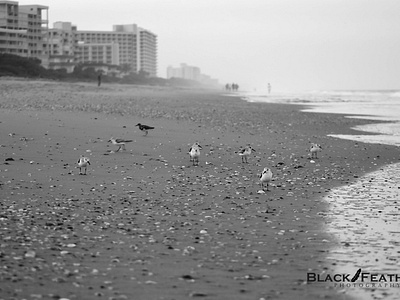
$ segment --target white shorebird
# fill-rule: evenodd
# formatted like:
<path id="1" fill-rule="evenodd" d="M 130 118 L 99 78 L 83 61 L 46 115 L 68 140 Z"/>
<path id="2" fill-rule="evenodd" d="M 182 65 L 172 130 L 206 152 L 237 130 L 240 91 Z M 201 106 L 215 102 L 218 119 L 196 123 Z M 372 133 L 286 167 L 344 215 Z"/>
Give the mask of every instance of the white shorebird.
<path id="1" fill-rule="evenodd" d="M 202 149 L 198 142 L 195 142 L 189 150 L 189 152 L 190 158 L 193 163 L 193 165 L 199 165 L 200 149 Z"/>
<path id="2" fill-rule="evenodd" d="M 124 150 L 126 150 L 125 145 L 126 143 L 131 142 L 132 142 L 132 140 L 118 139 L 118 138 L 116 139 L 112 137 L 108 142 L 110 142 L 115 145 L 119 146 L 119 148 L 115 151 L 117 152 L 122 148 Z"/>
<path id="3" fill-rule="evenodd" d="M 139 128 L 140 130 L 145 132 L 145 136 L 147 136 L 148 132 L 148 130 L 151 130 L 155 128 L 155 127 L 150 126 L 139 123 L 134 126 L 139 126 Z"/>
<path id="4" fill-rule="evenodd" d="M 269 183 L 272 179 L 273 175 L 271 170 L 269 168 L 265 167 L 262 172 L 259 178 L 261 185 L 261 186 L 264 191 L 264 183 L 268 184 L 267 185 L 267 190 L 268 192 Z"/>
<path id="5" fill-rule="evenodd" d="M 311 159 L 316 158 L 318 158 L 317 155 L 318 152 L 322 150 L 322 148 L 319 144 L 313 143 L 312 143 L 309 150 L 311 155 Z"/>
<path id="6" fill-rule="evenodd" d="M 239 150 L 238 154 L 240 155 L 242 159 L 242 163 L 246 162 L 247 164 L 248 162 L 248 155 L 249 157 L 252 152 L 252 151 L 256 151 L 249 145 L 246 146 L 240 150 Z"/>
<path id="7" fill-rule="evenodd" d="M 79 170 L 79 175 L 86 175 L 87 167 L 87 166 L 91 164 L 90 163 L 89 158 L 85 157 L 82 154 L 81 156 L 78 160 L 77 162 Z M 85 172 L 86 173 L 82 174 L 82 168 L 86 169 L 85 170 Z"/>

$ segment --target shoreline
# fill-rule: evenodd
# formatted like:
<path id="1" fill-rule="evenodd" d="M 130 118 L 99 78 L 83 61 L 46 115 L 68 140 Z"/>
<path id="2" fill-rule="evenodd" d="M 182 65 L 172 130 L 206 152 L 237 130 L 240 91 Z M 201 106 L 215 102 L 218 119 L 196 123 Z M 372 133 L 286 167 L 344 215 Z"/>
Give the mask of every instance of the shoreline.
<path id="1" fill-rule="evenodd" d="M 31 293 L 45 293 L 43 288 L 34 289 L 29 283 L 54 282 L 49 274 L 53 273 L 62 281 L 57 288 L 78 284 L 78 298 L 92 299 L 98 289 L 107 298 L 139 291 L 142 299 L 162 299 L 166 290 L 171 292 L 177 300 L 204 294 L 207 299 L 246 299 L 250 297 L 288 299 L 295 296 L 301 299 L 318 299 L 324 295 L 334 296 L 338 292 L 328 286 L 305 284 L 307 271 L 323 272 L 327 268 L 325 258 L 336 242 L 320 228 L 325 223 L 328 204 L 322 202 L 323 196 L 334 187 L 351 183 L 364 174 L 397 160 L 394 156 L 394 146 L 372 145 L 332 138 L 326 134 L 355 132 L 351 127 L 371 121 L 349 119 L 342 116 L 301 113 L 299 105 L 247 103 L 239 98 L 225 97 L 215 92 L 146 87 L 105 85 L 99 89 L 93 84 L 1 81 L 1 127 L 17 129 L 15 137 L 2 130 L 1 160 L 15 154 L 15 161 L 2 166 L 0 192 L 9 196 L 2 205 L 6 213 L 2 220 L 9 228 L 13 222 L 21 195 L 11 194 L 22 190 L 25 204 L 36 208 L 51 207 L 50 199 L 57 199 L 63 216 L 54 217 L 50 211 L 45 214 L 55 225 L 49 225 L 32 212 L 24 212 L 39 224 L 37 238 L 50 248 L 39 246 L 34 264 L 49 263 L 44 254 L 50 252 L 61 264 L 59 268 L 42 267 L 46 272 L 31 273 L 31 282 L 17 276 Z M 25 262 L 27 251 L 10 229 L 1 233 L 10 238 L 3 249 L 3 262 L 21 271 L 12 261 L 10 250 L 13 246 Z M 272 166 L 275 177 L 270 193 L 258 194 L 257 174 L 266 165 Z M 112 153 L 113 148 L 105 142 L 114 134 L 135 140 L 124 153 Z M 197 139 L 204 148 L 199 168 L 191 166 L 185 150 Z M 74 163 L 82 152 L 86 153 L 93 163 L 86 178 L 77 176 Z M 239 147 L 249 143 L 258 151 L 244 166 L 235 152 Z M 319 142 L 325 149 L 314 163 L 309 162 L 307 150 L 310 142 Z M 156 130 L 145 137 L 133 125 L 139 122 L 155 126 Z M 7 279 L 5 293 L 15 292 L 16 284 Z M 114 288 L 104 290 L 100 287 L 107 278 L 114 278 L 109 285 Z M 56 222 L 57 218 L 66 221 L 73 229 L 64 228 Z M 67 255 L 59 254 L 63 251 L 73 252 L 76 261 Z M 19 223 L 20 230 L 28 235 L 29 229 Z M 74 299 L 74 293 L 65 291 L 64 297 Z M 66 215 L 69 211 L 77 214 L 70 221 Z M 46 236 L 53 235 L 53 242 L 42 240 Z M 43 153 L 52 163 L 41 160 Z M 82 209 L 77 204 L 79 199 L 84 200 Z M 21 177 L 21 170 L 31 176 Z M 29 200 L 42 199 L 45 203 L 36 200 L 32 205 Z M 118 248 L 118 242 L 129 247 Z M 78 213 L 85 208 L 88 215 Z M 93 274 L 94 269 L 105 275 Z M 68 165 L 57 165 L 58 160 Z M 116 213 L 114 207 L 125 213 Z M 67 269 L 73 275 L 64 275 Z"/>
<path id="2" fill-rule="evenodd" d="M 333 189 L 325 198 L 332 207 L 330 216 L 332 221 L 328 231 L 340 237 L 341 244 L 332 250 L 328 260 L 335 263 L 337 267 L 336 273 L 354 274 L 355 270 L 361 270 L 362 274 L 366 274 L 366 280 L 355 284 L 342 283 L 342 290 L 359 299 L 374 299 L 385 298 L 396 299 L 400 296 L 399 289 L 400 285 L 396 280 L 376 281 L 368 277 L 368 274 L 377 274 L 390 278 L 389 274 L 397 274 L 399 264 L 397 263 L 399 223 L 397 201 L 400 195 L 398 186 L 400 170 L 400 162 L 382 167 L 378 170 L 361 177 L 358 181 L 347 186 Z"/>

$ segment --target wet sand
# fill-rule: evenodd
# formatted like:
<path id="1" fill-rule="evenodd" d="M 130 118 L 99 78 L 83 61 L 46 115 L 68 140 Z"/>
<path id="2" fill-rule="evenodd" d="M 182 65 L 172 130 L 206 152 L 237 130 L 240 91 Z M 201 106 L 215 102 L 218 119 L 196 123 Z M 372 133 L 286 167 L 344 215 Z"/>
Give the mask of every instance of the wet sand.
<path id="1" fill-rule="evenodd" d="M 304 113 L 298 105 L 251 103 L 213 91 L 115 85 L 105 85 L 99 88 L 93 83 L 67 83 L 0 79 L 1 162 L 0 177 L 1 210 L 0 221 L 0 299 L 183 299 L 194 298 L 217 299 L 313 299 L 347 297 L 329 283 L 306 283 L 307 272 L 319 273 L 336 270 L 336 263 L 326 259 L 339 243 L 327 230 L 329 206 L 322 198 L 335 187 L 350 184 L 367 172 L 373 171 L 386 164 L 398 162 L 396 147 L 337 139 L 326 134 L 353 134 L 351 127 L 372 122 L 346 118 L 340 115 Z M 257 176 L 266 165 L 272 169 L 274 177 L 269 191 L 261 194 Z M 203 147 L 199 166 L 193 166 L 186 151 L 197 140 Z M 257 151 L 245 165 L 235 151 L 249 142 Z M 86 175 L 80 175 L 75 163 L 81 154 L 88 156 L 91 162 Z M 126 151 L 116 152 L 117 147 L 107 142 L 112 136 L 134 140 L 126 145 Z M 320 143 L 324 149 L 316 160 L 310 160 L 307 152 L 311 142 Z M 133 125 L 140 123 L 156 126 L 146 137 Z"/>
<path id="2" fill-rule="evenodd" d="M 380 281 L 372 281 L 367 279 L 363 282 L 357 282 L 355 286 L 351 284 L 343 286 L 339 289 L 348 294 L 353 295 L 359 299 L 400 299 L 400 283 L 396 280 L 391 280 L 388 274 L 398 274 L 400 264 L 398 260 L 400 226 L 399 214 L 400 208 L 399 204 L 400 186 L 400 164 L 398 163 L 381 168 L 375 172 L 369 173 L 350 185 L 332 190 L 326 197 L 331 206 L 331 222 L 328 227 L 328 231 L 339 237 L 340 244 L 332 250 L 327 260 L 337 265 L 336 273 L 345 273 L 354 274 L 355 270 L 361 269 L 365 273 L 377 274 L 378 276 L 385 275 Z"/>

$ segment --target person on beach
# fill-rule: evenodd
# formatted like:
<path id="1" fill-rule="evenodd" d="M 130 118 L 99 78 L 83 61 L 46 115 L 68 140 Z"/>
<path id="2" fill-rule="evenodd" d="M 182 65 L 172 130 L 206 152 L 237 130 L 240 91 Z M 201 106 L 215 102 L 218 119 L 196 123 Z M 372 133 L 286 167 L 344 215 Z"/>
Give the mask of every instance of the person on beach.
<path id="1" fill-rule="evenodd" d="M 272 84 L 268 83 L 268 92 L 270 95 L 271 91 L 271 85 Z"/>
<path id="2" fill-rule="evenodd" d="M 99 72 L 98 79 L 98 87 L 100 87 L 102 78 L 102 74 L 100 73 Z"/>

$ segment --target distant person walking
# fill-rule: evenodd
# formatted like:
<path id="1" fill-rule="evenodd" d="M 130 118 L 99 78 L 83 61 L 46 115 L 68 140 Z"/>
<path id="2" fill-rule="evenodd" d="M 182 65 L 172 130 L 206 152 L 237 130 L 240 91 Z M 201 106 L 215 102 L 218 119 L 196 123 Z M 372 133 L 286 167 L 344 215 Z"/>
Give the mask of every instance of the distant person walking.
<path id="1" fill-rule="evenodd" d="M 102 86 L 101 85 L 102 78 L 102 74 L 100 73 L 98 76 L 98 87 Z"/>
<path id="2" fill-rule="evenodd" d="M 272 84 L 268 83 L 268 92 L 270 95 L 271 91 L 271 85 Z"/>
<path id="3" fill-rule="evenodd" d="M 235 83 L 232 83 L 232 90 L 234 91 L 238 91 L 239 87 L 239 85 Z"/>

